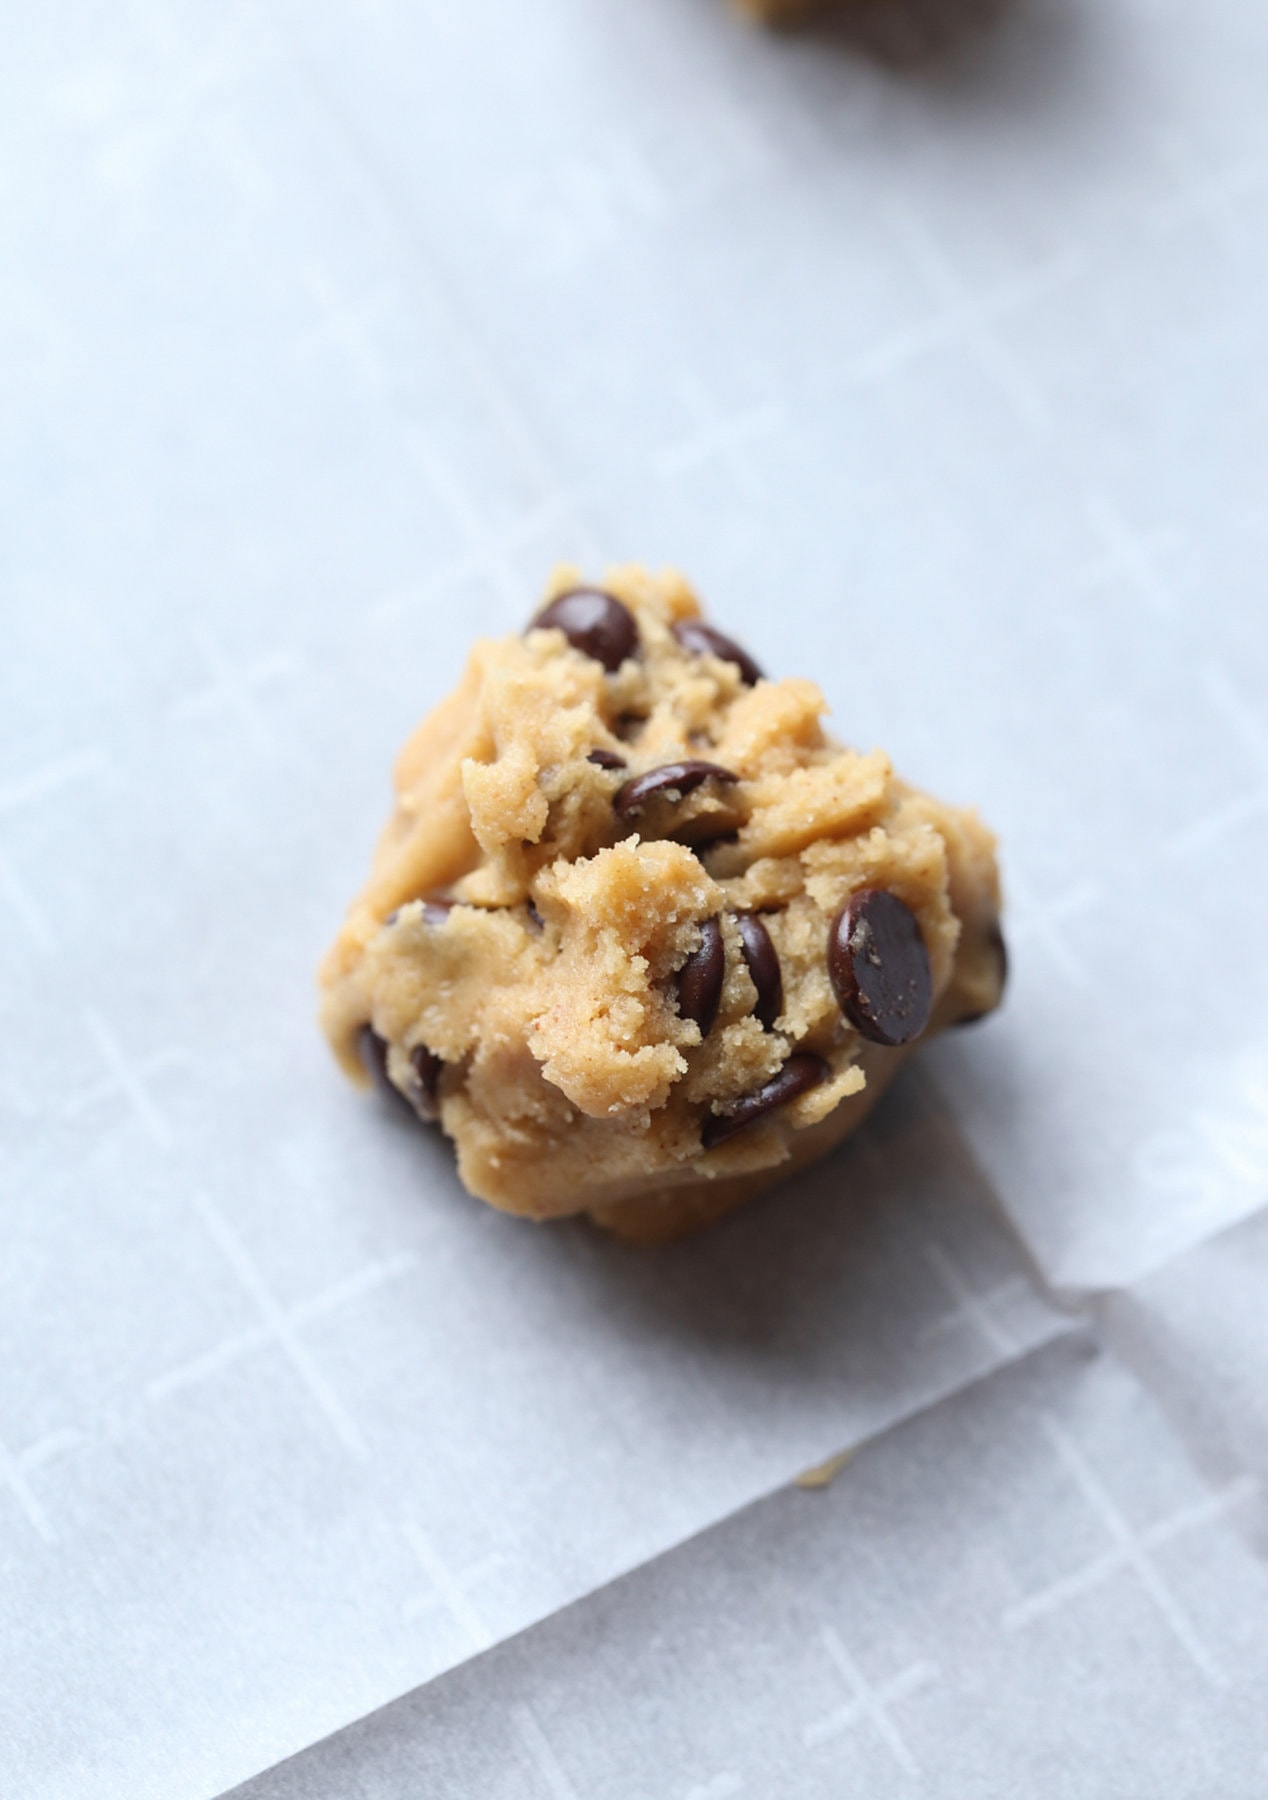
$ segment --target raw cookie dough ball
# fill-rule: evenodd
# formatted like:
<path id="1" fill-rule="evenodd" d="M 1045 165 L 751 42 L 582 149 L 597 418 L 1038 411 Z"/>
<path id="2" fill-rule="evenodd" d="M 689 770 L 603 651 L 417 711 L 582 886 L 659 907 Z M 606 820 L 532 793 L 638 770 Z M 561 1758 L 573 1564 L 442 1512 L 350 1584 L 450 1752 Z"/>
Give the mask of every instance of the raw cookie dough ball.
<path id="1" fill-rule="evenodd" d="M 475 644 L 461 684 L 418 728 L 396 763 L 396 810 L 380 840 L 370 874 L 321 970 L 323 1028 L 353 1079 L 373 1078 L 453 1140 L 464 1185 L 495 1206 L 539 1219 L 584 1212 L 629 1237 L 662 1238 L 706 1222 L 832 1147 L 864 1116 L 911 1047 L 945 1026 L 979 1017 L 999 1003 L 1005 972 L 993 838 L 972 812 L 947 807 L 898 780 L 884 754 L 841 748 L 822 731 L 820 691 L 807 679 L 766 680 L 748 654 L 706 621 L 682 578 L 624 567 L 592 589 L 564 570 L 523 635 Z"/>
<path id="2" fill-rule="evenodd" d="M 829 8 L 832 0 L 732 0 L 738 9 L 758 21 L 779 26 L 800 24 Z"/>

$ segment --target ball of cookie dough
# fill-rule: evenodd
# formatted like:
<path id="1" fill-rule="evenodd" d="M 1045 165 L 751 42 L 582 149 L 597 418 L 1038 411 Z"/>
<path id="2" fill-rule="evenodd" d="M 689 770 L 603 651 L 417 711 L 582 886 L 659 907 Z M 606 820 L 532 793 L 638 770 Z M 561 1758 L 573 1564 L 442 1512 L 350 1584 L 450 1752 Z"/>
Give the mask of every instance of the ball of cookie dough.
<path id="1" fill-rule="evenodd" d="M 708 1221 L 829 1149 L 859 1122 L 912 1048 L 946 1026 L 980 1017 L 999 1003 L 1005 970 L 994 840 L 973 812 L 946 806 L 900 781 L 883 752 L 843 748 L 823 731 L 823 696 L 806 678 L 767 679 L 749 654 L 702 614 L 682 577 L 623 567 L 594 588 L 564 570 L 523 633 L 475 645 L 459 687 L 416 729 L 395 766 L 396 803 L 369 876 L 321 970 L 323 1028 L 352 1078 L 377 1081 L 405 1108 L 452 1139 L 465 1187 L 494 1206 L 539 1220 L 582 1212 L 628 1237 L 666 1238 Z"/>
<path id="2" fill-rule="evenodd" d="M 733 4 L 742 12 L 761 23 L 776 26 L 788 26 L 806 23 L 820 13 L 830 9 L 832 0 L 733 0 Z"/>

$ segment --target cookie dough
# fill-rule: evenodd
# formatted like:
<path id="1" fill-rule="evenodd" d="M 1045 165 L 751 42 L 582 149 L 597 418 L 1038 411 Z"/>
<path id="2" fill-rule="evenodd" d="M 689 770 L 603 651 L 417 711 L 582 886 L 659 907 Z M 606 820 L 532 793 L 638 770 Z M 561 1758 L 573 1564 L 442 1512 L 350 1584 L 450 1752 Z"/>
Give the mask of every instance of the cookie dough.
<path id="1" fill-rule="evenodd" d="M 396 806 L 361 892 L 321 969 L 323 1026 L 345 1071 L 362 1083 L 372 1077 L 453 1141 L 466 1188 L 501 1209 L 541 1219 L 583 1212 L 626 1236 L 657 1240 L 705 1223 L 831 1148 L 863 1117 L 912 1047 L 946 1026 L 982 1016 L 999 1002 L 1005 970 L 994 840 L 973 812 L 946 806 L 900 781 L 883 753 L 841 747 L 823 732 L 824 698 L 809 679 L 767 680 L 746 652 L 706 621 L 686 580 L 633 567 L 613 570 L 599 589 L 564 569 L 524 634 L 475 644 L 459 687 L 416 729 L 395 766 Z"/>
<path id="2" fill-rule="evenodd" d="M 804 23 L 827 8 L 831 0 L 733 0 L 739 10 L 757 21 L 778 26 L 792 25 Z"/>

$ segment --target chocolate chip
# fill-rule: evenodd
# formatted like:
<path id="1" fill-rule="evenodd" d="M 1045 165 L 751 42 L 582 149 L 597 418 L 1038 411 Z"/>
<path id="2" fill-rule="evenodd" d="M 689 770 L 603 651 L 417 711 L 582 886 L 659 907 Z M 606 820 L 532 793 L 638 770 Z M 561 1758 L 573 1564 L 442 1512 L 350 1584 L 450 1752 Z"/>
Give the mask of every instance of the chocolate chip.
<path id="1" fill-rule="evenodd" d="M 872 889 L 856 893 L 838 910 L 830 930 L 827 955 L 829 976 L 843 1014 L 865 1039 L 887 1046 L 901 1046 L 918 1037 L 927 1025 L 932 1005 L 932 979 L 928 954 L 918 921 L 910 908 L 888 890 Z"/>
<path id="2" fill-rule="evenodd" d="M 691 619 L 676 622 L 671 628 L 674 636 L 682 648 L 695 655 L 709 654 L 737 665 L 744 682 L 752 686 L 763 678 L 763 671 L 751 656 L 730 638 L 702 621 Z"/>
<path id="3" fill-rule="evenodd" d="M 407 1098 L 420 1119 L 428 1123 L 435 1123 L 440 1117 L 438 1086 L 444 1065 L 442 1060 L 424 1045 L 418 1044 L 411 1053 L 410 1060 L 413 1073 Z"/>
<path id="4" fill-rule="evenodd" d="M 370 1025 L 366 1023 L 360 1030 L 357 1037 L 357 1048 L 360 1059 L 372 1081 L 381 1094 L 396 1107 L 412 1110 L 409 1102 L 391 1080 L 388 1073 L 388 1043 L 376 1033 Z"/>
<path id="5" fill-rule="evenodd" d="M 952 1022 L 957 1026 L 966 1026 L 974 1024 L 988 1016 L 1000 1002 L 1007 984 L 1009 972 L 1009 960 L 1007 948 L 999 923 L 995 920 L 986 934 L 986 942 L 996 958 L 998 970 L 998 986 L 994 1006 L 963 1015 Z"/>
<path id="6" fill-rule="evenodd" d="M 1007 985 L 1009 974 L 1009 957 L 1006 943 L 999 922 L 995 920 L 988 934 L 988 942 L 996 956 L 999 968 L 999 986 L 1001 997 Z"/>
<path id="7" fill-rule="evenodd" d="M 614 752 L 602 747 L 597 747 L 588 753 L 586 760 L 605 770 L 624 770 L 628 765 L 626 760 Z"/>
<path id="8" fill-rule="evenodd" d="M 541 932 L 544 928 L 543 919 L 531 896 L 527 901 L 527 912 L 530 923 L 536 932 Z"/>
<path id="9" fill-rule="evenodd" d="M 600 662 L 608 672 L 614 672 L 637 650 L 639 639 L 634 617 L 617 598 L 599 589 L 579 588 L 558 596 L 535 616 L 529 629 L 560 629 L 574 648 Z"/>
<path id="10" fill-rule="evenodd" d="M 717 1014 L 725 970 L 725 950 L 719 921 L 716 916 L 701 922 L 701 944 L 688 958 L 678 973 L 678 1004 L 680 1015 L 698 1024 L 702 1039 L 708 1036 Z"/>
<path id="11" fill-rule="evenodd" d="M 799 1052 L 791 1055 L 780 1070 L 758 1090 L 740 1100 L 729 1114 L 708 1114 L 703 1124 L 701 1138 L 703 1149 L 709 1150 L 728 1139 L 737 1132 L 819 1085 L 831 1075 L 830 1067 L 824 1059 L 813 1053 Z"/>
<path id="12" fill-rule="evenodd" d="M 713 763 L 697 760 L 685 760 L 653 768 L 623 784 L 614 797 L 613 806 L 618 816 L 626 817 L 637 812 L 652 798 L 663 795 L 685 796 L 709 778 L 728 785 L 737 782 L 739 777 L 733 772 Z"/>
<path id="13" fill-rule="evenodd" d="M 766 1029 L 772 1029 L 783 1007 L 782 975 L 778 957 L 767 928 L 759 915 L 750 912 L 736 914 L 744 961 L 758 995 L 753 1014 Z"/>

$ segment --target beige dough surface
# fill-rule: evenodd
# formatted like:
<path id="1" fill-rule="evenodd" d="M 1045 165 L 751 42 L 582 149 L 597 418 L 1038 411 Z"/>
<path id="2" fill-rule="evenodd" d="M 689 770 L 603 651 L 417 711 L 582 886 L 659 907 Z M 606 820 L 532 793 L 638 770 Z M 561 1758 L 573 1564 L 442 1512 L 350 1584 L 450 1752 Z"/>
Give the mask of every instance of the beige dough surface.
<path id="1" fill-rule="evenodd" d="M 882 889 L 911 909 L 927 952 L 933 1010 L 923 1036 L 997 1005 L 1004 976 L 994 839 L 973 812 L 946 806 L 900 781 L 883 752 L 842 748 L 822 730 L 823 696 L 807 679 L 748 680 L 737 662 L 682 644 L 671 629 L 701 616 L 697 599 L 681 576 L 614 569 L 602 583 L 637 625 L 635 649 L 612 672 L 555 628 L 475 644 L 459 687 L 419 725 L 396 762 L 396 808 L 378 844 L 370 873 L 321 969 L 322 1024 L 345 1071 L 364 1083 L 367 1045 L 388 1080 L 452 1139 L 465 1187 L 494 1206 L 540 1220 L 584 1211 L 625 1236 L 660 1239 L 704 1223 L 829 1149 L 865 1114 L 908 1050 L 867 1041 L 845 1016 L 830 978 L 826 947 L 834 914 L 854 896 Z M 738 1104 L 778 1076 L 791 1055 L 822 1059 L 822 1080 L 708 1149 L 701 1143 Z M 658 794 L 624 817 L 613 806 L 621 787 L 651 769 L 697 758 L 737 776 Z M 721 934 L 721 985 L 709 1030 L 684 1012 L 679 982 L 710 928 Z M 779 1013 L 764 1024 L 739 921 L 755 913 L 766 928 L 783 982 Z M 545 599 L 579 587 L 576 571 L 559 570 Z"/>

